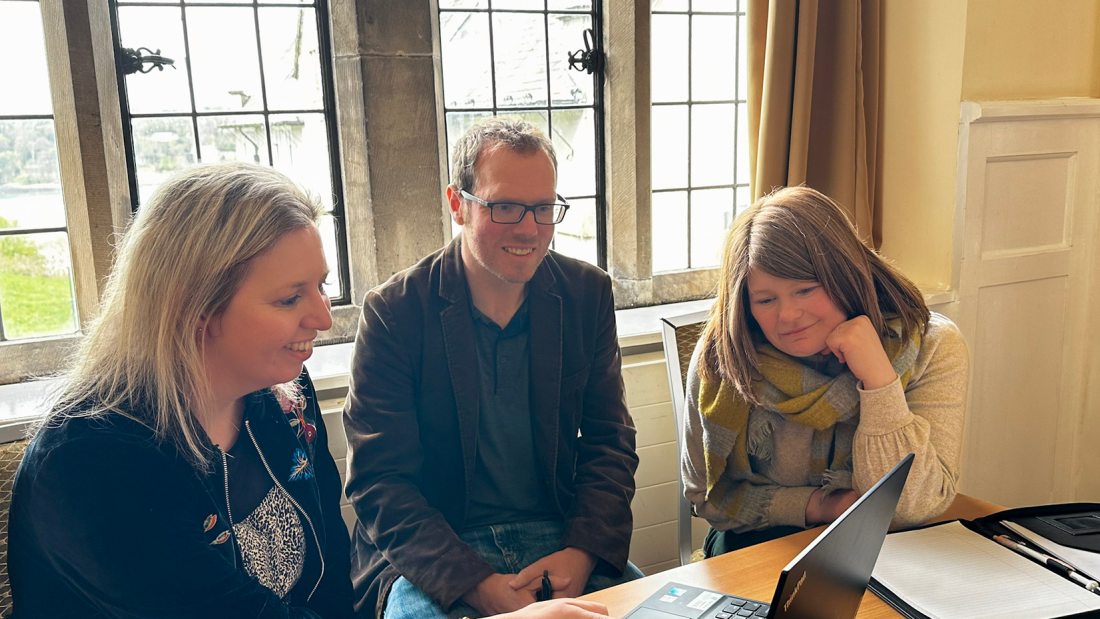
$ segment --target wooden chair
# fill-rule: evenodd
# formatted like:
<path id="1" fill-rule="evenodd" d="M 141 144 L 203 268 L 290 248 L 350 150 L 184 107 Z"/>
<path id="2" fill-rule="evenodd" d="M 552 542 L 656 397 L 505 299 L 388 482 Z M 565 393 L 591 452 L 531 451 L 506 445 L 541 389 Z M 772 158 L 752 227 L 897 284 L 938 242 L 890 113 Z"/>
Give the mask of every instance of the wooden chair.
<path id="1" fill-rule="evenodd" d="M 0 443 L 0 618 L 10 616 L 12 612 L 12 600 L 8 569 L 7 555 L 8 545 L 8 519 L 11 502 L 13 485 L 15 474 L 29 441 L 22 439 L 22 431 L 15 433 L 18 438 L 7 437 L 7 442 Z M 7 432 L 0 432 L 0 434 L 11 434 Z"/>
<path id="2" fill-rule="evenodd" d="M 671 399 L 676 432 L 678 464 L 683 451 L 683 433 L 685 398 L 687 374 L 692 355 L 709 315 L 709 311 L 700 311 L 682 315 L 662 318 L 662 336 L 670 385 Z M 690 563 L 692 552 L 692 516 L 691 505 L 684 496 L 683 478 L 678 474 L 679 486 L 677 532 L 679 558 L 682 566 Z"/>

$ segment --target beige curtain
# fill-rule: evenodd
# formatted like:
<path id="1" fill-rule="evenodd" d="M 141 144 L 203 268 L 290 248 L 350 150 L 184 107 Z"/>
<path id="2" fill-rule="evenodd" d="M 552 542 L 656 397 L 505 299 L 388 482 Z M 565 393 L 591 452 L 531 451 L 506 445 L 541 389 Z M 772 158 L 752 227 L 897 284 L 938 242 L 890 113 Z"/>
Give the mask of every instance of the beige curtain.
<path id="1" fill-rule="evenodd" d="M 748 89 L 751 190 L 754 200 L 778 187 L 805 184 L 832 197 L 847 210 L 863 241 L 877 248 L 881 241 L 881 223 L 876 222 L 880 199 L 876 175 L 878 171 L 881 107 L 881 0 L 748 0 Z"/>

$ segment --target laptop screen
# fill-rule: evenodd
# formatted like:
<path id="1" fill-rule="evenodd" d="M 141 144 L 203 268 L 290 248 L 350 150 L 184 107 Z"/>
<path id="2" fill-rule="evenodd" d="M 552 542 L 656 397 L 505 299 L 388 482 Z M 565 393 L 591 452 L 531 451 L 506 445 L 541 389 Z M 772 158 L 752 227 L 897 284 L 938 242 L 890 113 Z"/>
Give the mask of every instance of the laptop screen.
<path id="1" fill-rule="evenodd" d="M 783 570 L 772 604 L 772 617 L 776 619 L 833 619 L 854 617 L 857 611 L 891 522 L 914 456 L 909 454 L 821 534 Z"/>

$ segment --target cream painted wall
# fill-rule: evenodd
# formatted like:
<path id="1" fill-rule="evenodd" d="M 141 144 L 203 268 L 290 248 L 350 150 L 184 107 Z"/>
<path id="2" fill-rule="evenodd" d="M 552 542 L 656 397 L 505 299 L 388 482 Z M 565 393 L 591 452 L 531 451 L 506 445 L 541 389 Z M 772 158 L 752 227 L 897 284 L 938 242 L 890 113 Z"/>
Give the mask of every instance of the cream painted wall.
<path id="1" fill-rule="evenodd" d="M 881 172 L 883 253 L 894 260 L 925 291 L 951 288 L 959 111 L 960 102 L 1068 97 L 1100 97 L 1100 2 L 1093 0 L 888 0 L 884 4 L 884 91 Z"/>
<path id="2" fill-rule="evenodd" d="M 967 28 L 963 75 L 962 98 L 968 101 L 987 101 L 1068 97 L 1100 97 L 1100 4 L 1094 0 L 970 0 L 967 4 Z"/>
<path id="3" fill-rule="evenodd" d="M 884 88 L 881 172 L 883 253 L 895 261 L 925 292 L 949 288 L 951 281 L 951 271 L 957 136 L 967 18 L 967 4 L 958 0 L 923 0 L 916 2 L 893 0 L 884 4 Z"/>

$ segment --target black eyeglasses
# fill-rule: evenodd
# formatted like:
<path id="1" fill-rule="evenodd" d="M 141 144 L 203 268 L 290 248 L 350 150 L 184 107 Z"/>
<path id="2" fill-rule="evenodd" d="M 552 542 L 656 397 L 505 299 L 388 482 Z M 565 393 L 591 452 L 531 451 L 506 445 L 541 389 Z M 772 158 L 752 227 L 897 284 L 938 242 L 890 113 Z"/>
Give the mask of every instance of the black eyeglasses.
<path id="1" fill-rule="evenodd" d="M 460 190 L 460 193 L 465 199 L 476 202 L 490 209 L 491 220 L 495 223 L 502 224 L 511 224 L 520 223 L 528 211 L 533 212 L 536 224 L 553 225 L 560 223 L 563 219 L 570 205 L 558 194 L 557 198 L 558 202 L 546 204 L 527 205 L 507 202 L 488 202 L 471 194 L 464 190 Z"/>

